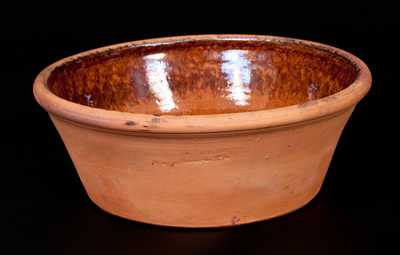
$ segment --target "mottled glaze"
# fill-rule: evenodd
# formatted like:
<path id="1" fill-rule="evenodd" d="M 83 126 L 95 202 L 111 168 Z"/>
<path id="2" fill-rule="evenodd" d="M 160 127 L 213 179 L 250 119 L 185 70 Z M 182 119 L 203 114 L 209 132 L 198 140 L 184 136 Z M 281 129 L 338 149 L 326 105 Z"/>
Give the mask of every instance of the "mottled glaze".
<path id="1" fill-rule="evenodd" d="M 355 80 L 358 71 L 349 61 L 328 51 L 312 48 L 304 44 L 292 42 L 281 43 L 271 42 L 253 42 L 230 40 L 219 41 L 207 39 L 193 42 L 179 42 L 157 45 L 117 48 L 112 50 L 99 52 L 86 57 L 81 57 L 57 67 L 49 78 L 48 85 L 51 91 L 62 98 L 87 106 L 111 110 L 136 113 L 186 115 L 244 112 L 267 109 L 298 104 L 332 95 L 345 88 Z"/>
<path id="2" fill-rule="evenodd" d="M 366 95 L 371 85 L 371 76 L 367 67 L 361 60 L 349 53 L 333 47 L 313 42 L 279 37 L 247 35 L 199 35 L 145 40 L 104 47 L 63 59 L 44 69 L 36 78 L 33 90 L 36 99 L 47 112 L 61 136 L 88 195 L 93 202 L 105 211 L 129 219 L 158 225 L 188 227 L 214 227 L 238 225 L 272 218 L 293 211 L 309 202 L 320 190 L 340 135 L 356 104 Z"/>

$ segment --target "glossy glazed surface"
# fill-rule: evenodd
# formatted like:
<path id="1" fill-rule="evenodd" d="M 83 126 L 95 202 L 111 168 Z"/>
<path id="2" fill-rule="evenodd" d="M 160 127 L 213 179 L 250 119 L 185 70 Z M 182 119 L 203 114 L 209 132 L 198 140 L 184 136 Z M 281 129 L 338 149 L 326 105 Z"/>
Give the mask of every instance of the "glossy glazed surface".
<path id="1" fill-rule="evenodd" d="M 179 42 L 149 46 L 126 47 L 90 55 L 65 63 L 54 70 L 50 76 L 47 85 L 54 94 L 70 101 L 93 107 L 119 111 L 136 113 L 184 115 L 227 113 L 261 110 L 298 104 L 317 99 L 336 93 L 350 85 L 356 78 L 358 71 L 349 61 L 330 52 L 297 43 L 287 42 L 283 43 L 262 41 L 205 40 L 190 42 Z"/>

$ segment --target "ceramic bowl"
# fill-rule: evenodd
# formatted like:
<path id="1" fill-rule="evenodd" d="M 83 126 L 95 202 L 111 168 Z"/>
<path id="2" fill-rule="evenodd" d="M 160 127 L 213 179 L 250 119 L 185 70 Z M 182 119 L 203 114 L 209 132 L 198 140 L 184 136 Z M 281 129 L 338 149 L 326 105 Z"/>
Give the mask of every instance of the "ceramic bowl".
<path id="1" fill-rule="evenodd" d="M 371 85 L 371 76 L 367 67 L 361 60 L 349 53 L 333 47 L 309 41 L 269 36 L 237 35 L 202 35 L 165 38 L 130 42 L 96 49 L 63 59 L 44 69 L 36 78 L 33 89 L 36 100 L 48 112 L 66 147 L 88 195 L 94 203 L 109 213 L 137 221 L 160 225 L 187 227 L 211 227 L 230 226 L 264 220 L 291 212 L 308 203 L 320 190 L 340 135 L 355 106 L 368 91 Z"/>

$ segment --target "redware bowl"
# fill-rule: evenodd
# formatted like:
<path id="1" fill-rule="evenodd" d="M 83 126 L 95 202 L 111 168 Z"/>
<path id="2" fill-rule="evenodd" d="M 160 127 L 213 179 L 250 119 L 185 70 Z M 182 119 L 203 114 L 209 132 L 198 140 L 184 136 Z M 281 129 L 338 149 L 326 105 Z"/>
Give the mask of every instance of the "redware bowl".
<path id="1" fill-rule="evenodd" d="M 244 35 L 202 35 L 165 38 L 130 42 L 92 50 L 63 59 L 44 69 L 36 78 L 33 89 L 36 100 L 49 114 L 63 140 L 91 200 L 106 211 L 125 218 L 158 225 L 189 227 L 207 227 L 230 226 L 268 219 L 293 211 L 309 202 L 320 189 L 340 135 L 355 106 L 368 91 L 371 85 L 371 76 L 367 67 L 360 59 L 340 49 L 313 42 L 281 37 Z"/>

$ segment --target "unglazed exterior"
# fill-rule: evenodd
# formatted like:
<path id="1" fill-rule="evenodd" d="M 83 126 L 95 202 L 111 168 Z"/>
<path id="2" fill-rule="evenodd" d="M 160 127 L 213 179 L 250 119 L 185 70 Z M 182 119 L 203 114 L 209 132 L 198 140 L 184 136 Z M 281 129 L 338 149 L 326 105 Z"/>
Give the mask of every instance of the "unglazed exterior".
<path id="1" fill-rule="evenodd" d="M 209 227 L 230 226 L 268 219 L 293 211 L 309 202 L 320 190 L 340 135 L 357 102 L 368 92 L 371 82 L 370 72 L 363 62 L 349 53 L 327 45 L 295 39 L 269 36 L 239 35 L 202 35 L 143 40 L 110 46 L 86 52 L 61 60 L 43 70 L 35 80 L 34 93 L 37 100 L 49 113 L 67 148 L 89 197 L 102 209 L 118 216 L 151 224 L 186 227 Z"/>

